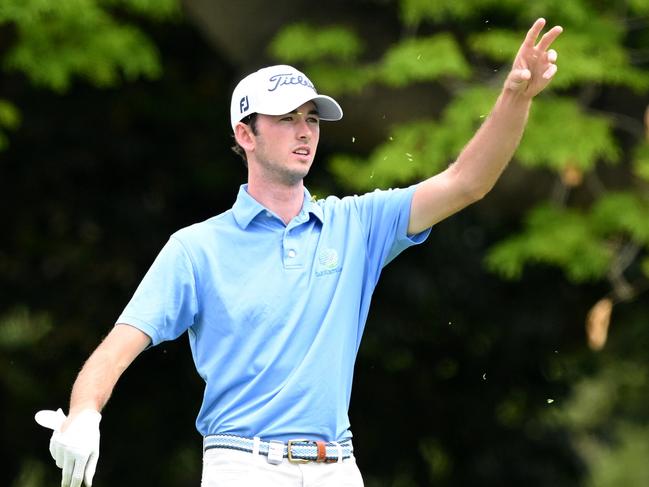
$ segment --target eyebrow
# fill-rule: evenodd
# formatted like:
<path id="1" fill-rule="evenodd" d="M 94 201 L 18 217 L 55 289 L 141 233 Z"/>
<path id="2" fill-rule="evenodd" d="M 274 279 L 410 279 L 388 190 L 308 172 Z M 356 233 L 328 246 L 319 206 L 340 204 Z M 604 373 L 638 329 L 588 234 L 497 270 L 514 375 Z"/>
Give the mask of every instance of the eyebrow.
<path id="1" fill-rule="evenodd" d="M 313 109 L 308 112 L 308 115 L 315 115 L 319 116 L 319 113 L 317 109 Z M 298 112 L 298 110 L 296 109 L 289 113 L 294 114 L 302 113 L 303 112 Z"/>

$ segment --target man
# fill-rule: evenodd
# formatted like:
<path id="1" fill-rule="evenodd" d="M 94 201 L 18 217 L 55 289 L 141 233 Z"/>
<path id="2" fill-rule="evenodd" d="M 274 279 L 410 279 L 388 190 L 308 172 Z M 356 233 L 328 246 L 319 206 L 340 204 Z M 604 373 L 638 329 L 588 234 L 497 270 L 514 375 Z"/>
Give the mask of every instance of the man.
<path id="1" fill-rule="evenodd" d="M 556 52 L 548 48 L 563 30 L 556 26 L 536 42 L 546 22 L 539 18 L 529 30 L 491 114 L 450 168 L 410 188 L 375 192 L 358 197 L 313 201 L 302 183 L 314 160 L 320 133 L 320 120 L 342 119 L 342 110 L 334 99 L 317 93 L 307 76 L 289 66 L 271 66 L 245 77 L 234 90 L 231 106 L 231 122 L 238 149 L 248 166 L 248 184 L 241 187 L 232 210 L 175 233 L 164 247 L 114 327 L 85 364 L 73 386 L 68 417 L 61 410 L 37 412 L 36 421 L 54 430 L 49 449 L 62 471 L 62 486 L 91 485 L 98 458 L 100 414 L 121 374 L 143 349 L 188 332 L 195 365 L 207 386 L 196 424 L 204 439 L 203 485 L 207 487 L 264 485 L 269 486 L 299 485 L 362 486 L 362 480 L 354 459 L 347 414 L 354 364 L 373 291 L 382 268 L 406 247 L 424 241 L 432 225 L 483 197 L 493 186 L 515 151 L 524 130 L 532 98 L 546 87 L 556 72 Z"/>

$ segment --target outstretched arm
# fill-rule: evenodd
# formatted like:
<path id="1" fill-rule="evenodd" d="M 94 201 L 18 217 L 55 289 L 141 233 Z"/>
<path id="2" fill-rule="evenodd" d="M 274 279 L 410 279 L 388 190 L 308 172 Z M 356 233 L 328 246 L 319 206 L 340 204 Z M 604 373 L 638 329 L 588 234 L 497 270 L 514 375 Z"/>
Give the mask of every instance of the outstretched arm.
<path id="1" fill-rule="evenodd" d="M 75 415 L 85 409 L 101 411 L 107 402 L 120 376 L 132 362 L 150 343 L 150 337 L 139 330 L 129 325 L 119 324 L 114 327 L 85 363 L 74 384 L 71 395 L 68 419 L 61 429 L 65 431 L 67 424 L 74 420 Z"/>
<path id="2" fill-rule="evenodd" d="M 150 342 L 150 338 L 138 329 L 127 325 L 116 325 L 85 363 L 74 384 L 71 396 L 69 415 L 66 417 L 62 411 L 44 410 L 37 413 L 35 419 L 41 425 L 54 430 L 50 442 L 50 451 L 58 467 L 62 469 L 61 487 L 79 487 L 83 481 L 87 487 L 91 486 L 98 459 L 100 438 L 99 424 L 101 419 L 100 412 L 107 402 L 118 379 L 135 358 Z"/>
<path id="3" fill-rule="evenodd" d="M 557 71 L 557 52 L 548 48 L 562 32 L 562 27 L 555 26 L 543 35 L 537 44 L 538 38 L 545 25 L 545 19 L 538 19 L 530 29 L 515 58 L 512 69 L 507 77 L 502 91 L 491 113 L 452 165 L 444 171 L 424 181 L 417 187 L 412 202 L 408 233 L 413 234 L 420 232 L 485 196 L 493 187 L 514 153 L 521 139 L 527 120 L 532 98 L 545 88 Z"/>

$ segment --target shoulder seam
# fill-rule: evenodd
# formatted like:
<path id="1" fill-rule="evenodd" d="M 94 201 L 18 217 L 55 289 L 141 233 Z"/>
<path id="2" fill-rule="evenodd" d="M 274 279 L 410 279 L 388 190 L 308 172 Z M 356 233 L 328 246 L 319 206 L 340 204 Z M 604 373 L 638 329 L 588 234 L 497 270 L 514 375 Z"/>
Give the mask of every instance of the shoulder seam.
<path id="1" fill-rule="evenodd" d="M 200 305 L 198 291 L 197 274 L 197 268 L 191 254 L 181 239 L 173 235 L 169 238 L 176 240 L 175 241 L 179 244 L 183 250 L 192 267 L 192 274 L 194 290 L 194 294 L 196 302 L 196 307 L 197 311 L 200 310 Z"/>

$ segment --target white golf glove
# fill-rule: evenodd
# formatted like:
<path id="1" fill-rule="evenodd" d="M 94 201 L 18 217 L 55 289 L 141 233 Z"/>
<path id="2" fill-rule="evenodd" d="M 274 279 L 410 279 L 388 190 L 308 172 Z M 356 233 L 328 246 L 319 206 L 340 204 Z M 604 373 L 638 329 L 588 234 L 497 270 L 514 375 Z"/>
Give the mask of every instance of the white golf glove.
<path id="1" fill-rule="evenodd" d="M 86 486 L 91 487 L 99 455 L 100 432 L 99 425 L 101 418 L 101 414 L 95 410 L 87 409 L 81 411 L 67 427 L 65 431 L 61 433 L 61 427 L 67 417 L 59 408 L 57 411 L 43 410 L 36 413 L 35 418 L 37 423 L 47 428 L 54 430 L 50 442 L 50 452 L 58 467 L 63 469 L 61 487 L 80 487 L 83 480 Z"/>

